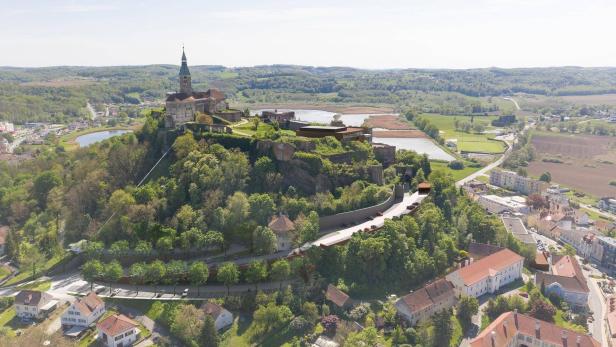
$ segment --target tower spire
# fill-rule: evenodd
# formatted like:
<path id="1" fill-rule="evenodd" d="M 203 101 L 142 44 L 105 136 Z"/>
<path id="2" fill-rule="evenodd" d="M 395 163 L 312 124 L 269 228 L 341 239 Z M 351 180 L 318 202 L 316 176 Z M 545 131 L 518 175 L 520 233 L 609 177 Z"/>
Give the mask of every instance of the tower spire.
<path id="1" fill-rule="evenodd" d="M 180 92 L 190 94 L 192 93 L 192 89 L 190 72 L 188 68 L 186 54 L 185 56 L 184 44 L 182 47 L 182 56 L 181 67 L 179 72 L 180 86 Z"/>

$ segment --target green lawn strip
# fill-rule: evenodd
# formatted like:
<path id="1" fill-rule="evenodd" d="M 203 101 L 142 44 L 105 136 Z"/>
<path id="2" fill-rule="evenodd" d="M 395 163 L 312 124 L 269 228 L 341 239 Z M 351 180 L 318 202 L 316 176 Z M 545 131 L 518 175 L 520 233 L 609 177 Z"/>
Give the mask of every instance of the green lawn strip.
<path id="1" fill-rule="evenodd" d="M 23 290 L 45 291 L 48 291 L 51 287 L 51 282 L 50 280 L 46 280 L 44 281 L 37 281 L 30 283 L 21 285 L 16 287 L 16 289 Z"/>
<path id="2" fill-rule="evenodd" d="M 480 331 L 482 331 L 491 323 L 489 318 L 487 314 L 484 313 L 481 317 L 481 326 L 479 330 Z"/>
<path id="3" fill-rule="evenodd" d="M 249 319 L 244 319 L 240 322 L 240 318 L 236 318 L 231 328 L 222 334 L 220 347 L 248 347 L 252 345 L 248 340 L 247 334 L 246 332 L 250 323 Z"/>
<path id="4" fill-rule="evenodd" d="M 452 320 L 452 325 L 453 329 L 452 336 L 450 342 L 450 347 L 455 347 L 459 346 L 463 338 L 463 331 L 462 326 L 457 317 L 453 315 Z"/>
<path id="5" fill-rule="evenodd" d="M 474 173 L 482 168 L 477 168 L 466 166 L 461 170 L 454 170 L 448 167 L 446 162 L 431 161 L 430 164 L 433 171 L 442 171 L 451 174 L 453 178 L 457 181 Z"/>
<path id="6" fill-rule="evenodd" d="M 457 145 L 459 150 L 473 152 L 496 153 L 500 153 L 504 152 L 506 147 L 504 143 L 500 141 L 490 140 L 490 138 L 494 138 L 495 134 L 481 134 L 467 133 L 455 130 L 454 123 L 456 119 L 460 121 L 470 122 L 471 116 L 451 116 L 435 114 L 422 114 L 421 117 L 427 119 L 438 128 L 442 132 L 441 136 L 446 139 L 457 139 Z M 474 116 L 473 123 L 475 124 L 479 123 L 483 125 L 488 129 L 493 129 L 490 124 L 492 120 L 496 119 L 496 116 Z"/>
<path id="7" fill-rule="evenodd" d="M 42 276 L 45 272 L 53 267 L 58 264 L 66 258 L 73 256 L 69 252 L 61 254 L 57 255 L 47 260 L 43 266 L 39 266 L 36 271 L 36 278 Z M 16 284 L 27 280 L 36 279 L 32 275 L 31 269 L 21 269 L 24 270 L 6 282 L 5 286 Z"/>
<path id="8" fill-rule="evenodd" d="M 16 312 L 14 307 L 11 307 L 7 309 L 0 313 L 0 327 L 5 328 L 9 328 L 8 333 L 11 336 L 15 336 L 15 332 L 18 328 L 17 323 Z"/>
<path id="9" fill-rule="evenodd" d="M 572 330 L 582 334 L 586 334 L 587 333 L 587 329 L 579 325 L 566 321 L 563 317 L 564 312 L 562 310 L 558 309 L 557 308 L 557 312 L 554 317 L 554 324 L 560 327 Z"/>

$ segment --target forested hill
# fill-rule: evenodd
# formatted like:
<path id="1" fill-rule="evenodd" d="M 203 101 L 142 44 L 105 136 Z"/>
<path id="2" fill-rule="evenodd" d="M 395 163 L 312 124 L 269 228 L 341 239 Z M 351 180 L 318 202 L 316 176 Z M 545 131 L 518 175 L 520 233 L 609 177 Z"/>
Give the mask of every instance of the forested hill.
<path id="1" fill-rule="evenodd" d="M 460 97 L 495 96 L 519 92 L 543 95 L 575 95 L 616 93 L 616 68 L 583 68 L 575 67 L 508 69 L 493 68 L 462 70 L 428 70 L 424 69 L 366 70 L 342 67 L 315 67 L 284 65 L 227 68 L 220 66 L 190 66 L 196 88 L 218 87 L 226 92 L 232 101 L 245 103 L 252 102 L 294 102 L 351 103 L 402 105 L 419 94 L 458 93 Z M 107 67 L 69 67 L 23 68 L 0 67 L 0 118 L 15 120 L 16 114 L 43 119 L 45 115 L 77 116 L 86 99 L 102 103 L 138 102 L 161 100 L 166 92 L 176 90 L 178 66 L 169 65 L 150 65 L 146 66 Z"/>

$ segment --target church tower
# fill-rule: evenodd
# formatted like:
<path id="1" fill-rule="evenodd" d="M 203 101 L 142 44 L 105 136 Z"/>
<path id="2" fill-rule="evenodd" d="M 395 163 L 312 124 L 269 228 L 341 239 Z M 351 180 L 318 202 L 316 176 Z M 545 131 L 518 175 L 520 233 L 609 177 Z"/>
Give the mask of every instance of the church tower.
<path id="1" fill-rule="evenodd" d="M 180 86 L 180 93 L 192 94 L 191 76 L 187 65 L 187 61 L 185 53 L 183 47 L 182 61 L 180 70 L 179 74 Z"/>

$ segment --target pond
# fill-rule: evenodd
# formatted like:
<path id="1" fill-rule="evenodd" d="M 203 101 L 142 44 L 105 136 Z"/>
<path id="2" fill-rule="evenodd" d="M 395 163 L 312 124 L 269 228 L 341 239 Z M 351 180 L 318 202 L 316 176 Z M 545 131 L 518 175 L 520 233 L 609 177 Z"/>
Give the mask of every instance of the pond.
<path id="1" fill-rule="evenodd" d="M 129 130 L 106 130 L 104 131 L 100 131 L 78 136 L 75 140 L 79 145 L 79 147 L 86 147 L 94 143 L 102 141 L 112 137 L 124 134 L 133 131 Z"/>
<path id="2" fill-rule="evenodd" d="M 295 112 L 295 119 L 312 123 L 329 124 L 333 120 L 333 116 L 337 113 L 327 111 L 317 110 L 291 109 L 277 109 L 278 112 L 286 112 L 291 111 Z M 373 115 L 379 115 L 377 114 L 342 114 L 340 119 L 345 125 L 358 127 L 363 124 L 364 120 Z M 259 114 L 263 111 L 274 111 L 274 109 L 260 109 L 256 110 L 252 110 L 251 115 Z"/>
<path id="3" fill-rule="evenodd" d="M 373 143 L 383 143 L 389 145 L 396 146 L 396 149 L 401 149 L 412 150 L 420 154 L 427 154 L 431 160 L 435 160 L 452 161 L 456 159 L 437 145 L 431 139 L 421 138 L 385 138 L 373 137 Z"/>

